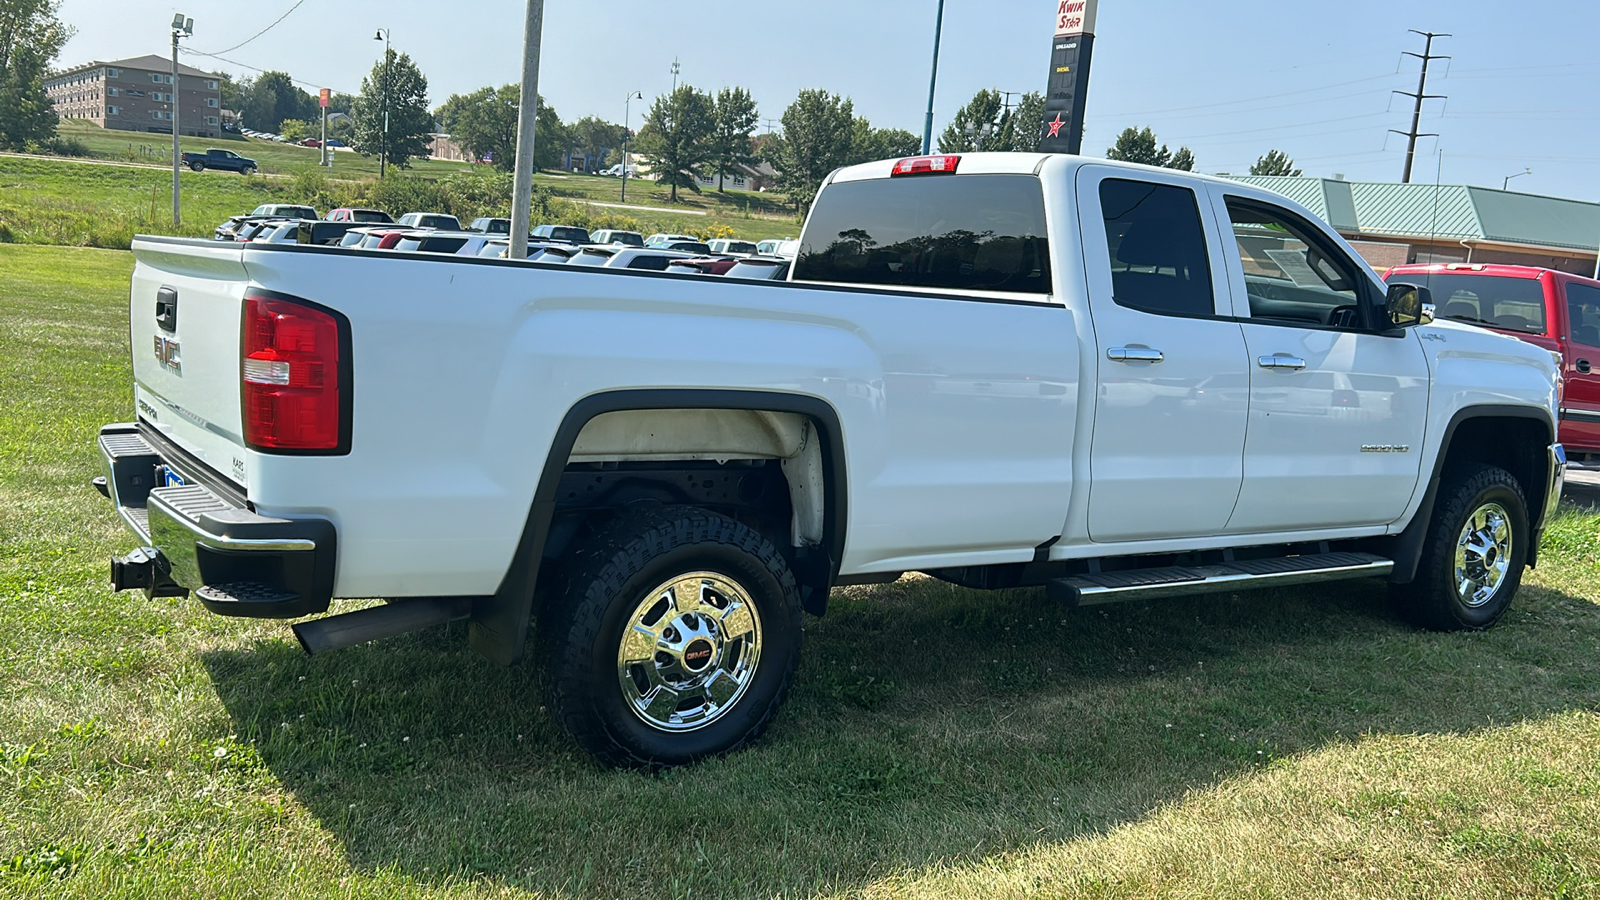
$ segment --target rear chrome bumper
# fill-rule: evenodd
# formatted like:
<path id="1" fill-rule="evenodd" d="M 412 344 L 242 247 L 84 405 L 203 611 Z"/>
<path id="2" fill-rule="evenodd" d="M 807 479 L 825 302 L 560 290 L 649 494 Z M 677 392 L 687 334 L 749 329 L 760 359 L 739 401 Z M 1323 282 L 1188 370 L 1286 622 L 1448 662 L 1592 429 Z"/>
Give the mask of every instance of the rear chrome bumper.
<path id="1" fill-rule="evenodd" d="M 173 585 L 193 592 L 208 609 L 223 615 L 264 618 L 292 618 L 326 611 L 332 594 L 337 535 L 331 521 L 315 518 L 284 519 L 262 516 L 198 482 L 197 473 L 175 458 L 180 454 L 158 448 L 158 439 L 135 424 L 119 424 L 102 427 L 98 441 L 105 463 L 104 485 L 97 485 L 113 503 L 120 517 L 141 543 L 141 551 L 132 558 L 113 562 L 113 580 L 118 589 L 137 585 L 155 593 L 183 593 L 164 589 Z M 149 578 L 122 575 L 130 560 L 151 572 Z M 185 482 L 168 484 L 168 469 L 182 477 Z"/>

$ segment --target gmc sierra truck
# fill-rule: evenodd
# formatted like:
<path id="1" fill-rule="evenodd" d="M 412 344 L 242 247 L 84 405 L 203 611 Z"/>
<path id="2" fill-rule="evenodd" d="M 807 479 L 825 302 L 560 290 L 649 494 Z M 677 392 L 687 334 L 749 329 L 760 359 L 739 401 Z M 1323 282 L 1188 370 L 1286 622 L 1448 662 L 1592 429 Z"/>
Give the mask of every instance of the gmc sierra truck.
<path id="1" fill-rule="evenodd" d="M 739 748 L 768 723 L 795 673 L 804 612 L 823 615 L 832 586 L 885 582 L 912 570 L 974 588 L 1041 587 L 1065 608 L 1124 599 L 1360 578 L 1387 579 L 1400 610 L 1425 628 L 1484 629 L 1507 609 L 1559 498 L 1566 460 L 1555 435 L 1562 383 L 1550 352 L 1489 331 L 1433 319 L 1425 287 L 1383 284 L 1335 232 L 1284 197 L 1231 181 L 1063 155 L 975 154 L 884 161 L 837 170 L 816 197 L 789 280 L 761 282 L 507 260 L 139 237 L 130 299 L 137 421 L 102 429 L 106 473 L 96 481 L 136 536 L 139 549 L 111 564 L 115 588 L 194 597 L 218 615 L 289 618 L 323 615 L 334 597 L 390 601 L 293 625 L 312 654 L 463 618 L 473 647 L 499 664 L 531 657 L 549 668 L 550 708 L 581 746 L 610 764 L 668 766 Z"/>
<path id="2" fill-rule="evenodd" d="M 201 172 L 208 168 L 227 171 L 236 171 L 243 175 L 248 176 L 255 174 L 259 168 L 255 160 L 243 157 L 232 151 L 212 148 L 203 153 L 182 153 L 181 162 L 195 172 Z"/>

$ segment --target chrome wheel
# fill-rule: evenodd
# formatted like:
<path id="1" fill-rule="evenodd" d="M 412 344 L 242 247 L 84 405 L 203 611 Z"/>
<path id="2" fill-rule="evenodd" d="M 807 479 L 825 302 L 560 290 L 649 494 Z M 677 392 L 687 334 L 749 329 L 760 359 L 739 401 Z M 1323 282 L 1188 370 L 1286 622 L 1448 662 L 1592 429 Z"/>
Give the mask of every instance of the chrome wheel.
<path id="1" fill-rule="evenodd" d="M 736 705 L 753 680 L 760 660 L 762 627 L 760 617 L 747 591 L 727 576 L 710 572 L 694 572 L 680 575 L 650 591 L 626 619 L 617 657 L 618 682 L 628 708 L 650 727 L 671 732 L 693 731 L 715 722 Z"/>
<path id="2" fill-rule="evenodd" d="M 1480 505 L 1467 520 L 1458 538 L 1455 555 L 1454 575 L 1458 596 L 1467 607 L 1482 607 L 1494 598 L 1513 560 L 1513 537 L 1510 517 L 1506 509 L 1497 502 Z"/>

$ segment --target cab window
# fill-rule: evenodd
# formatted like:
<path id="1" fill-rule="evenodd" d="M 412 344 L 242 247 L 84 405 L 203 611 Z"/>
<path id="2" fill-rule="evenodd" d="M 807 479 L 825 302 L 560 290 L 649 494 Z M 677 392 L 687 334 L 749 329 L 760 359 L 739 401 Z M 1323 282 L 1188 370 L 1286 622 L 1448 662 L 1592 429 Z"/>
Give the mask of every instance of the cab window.
<path id="1" fill-rule="evenodd" d="M 1360 308 L 1360 270 L 1351 260 L 1293 215 L 1265 204 L 1228 198 L 1227 204 L 1237 251 L 1241 260 L 1252 321 L 1317 327 L 1358 328 L 1363 324 Z"/>
<path id="2" fill-rule="evenodd" d="M 1102 180 L 1099 191 L 1110 262 L 1114 302 L 1125 307 L 1158 314 L 1189 316 L 1212 316 L 1216 313 L 1210 263 L 1197 198 L 1192 190 L 1169 185 L 1121 179 Z"/>
<path id="3" fill-rule="evenodd" d="M 1568 284 L 1566 290 L 1570 330 L 1569 340 L 1590 347 L 1600 347 L 1600 289 L 1586 285 Z"/>

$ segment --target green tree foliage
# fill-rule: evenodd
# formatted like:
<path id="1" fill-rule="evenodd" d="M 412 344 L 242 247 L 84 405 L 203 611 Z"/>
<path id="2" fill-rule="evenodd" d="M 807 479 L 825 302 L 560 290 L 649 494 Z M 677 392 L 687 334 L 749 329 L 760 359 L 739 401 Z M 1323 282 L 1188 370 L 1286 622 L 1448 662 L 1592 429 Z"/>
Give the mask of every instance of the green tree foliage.
<path id="1" fill-rule="evenodd" d="M 1146 127 L 1141 130 L 1129 127 L 1120 134 L 1115 145 L 1107 150 L 1107 159 L 1132 162 L 1187 171 L 1192 171 L 1195 163 L 1193 153 L 1186 147 L 1181 147 L 1175 154 L 1165 145 L 1159 145 L 1151 128 Z"/>
<path id="2" fill-rule="evenodd" d="M 753 135 L 759 120 L 757 105 L 748 90 L 736 87 L 720 90 L 714 99 L 714 121 L 710 139 L 711 165 L 717 175 L 726 176 L 740 166 L 753 164 L 757 161 L 753 151 Z M 719 177 L 718 192 L 725 190 Z"/>
<path id="3" fill-rule="evenodd" d="M 566 129 L 570 146 L 586 155 L 588 159 L 597 164 L 603 163 L 602 155 L 620 151 L 626 136 L 626 131 L 623 126 L 608 122 L 594 116 L 588 116 L 571 123 Z"/>
<path id="4" fill-rule="evenodd" d="M 696 180 L 712 157 L 711 136 L 715 127 L 715 105 L 710 95 L 686 84 L 680 86 L 671 94 L 658 97 L 652 105 L 636 141 L 637 152 L 645 159 L 659 183 L 671 187 L 671 200 L 676 201 L 678 187 L 685 187 L 699 193 Z"/>
<path id="5" fill-rule="evenodd" d="M 237 86 L 240 117 L 243 124 L 251 129 L 279 134 L 285 119 L 310 120 L 320 118 L 320 109 L 317 99 L 295 85 L 288 73 L 270 70 L 253 79 L 243 79 Z"/>
<path id="6" fill-rule="evenodd" d="M 833 170 L 851 161 L 855 140 L 853 101 L 818 89 L 803 90 L 782 116 L 783 135 L 772 143 L 771 161 L 778 172 L 777 183 L 802 212 L 808 209 L 823 181 Z"/>
<path id="7" fill-rule="evenodd" d="M 1008 109 L 1005 105 L 1003 95 L 997 90 L 984 89 L 977 92 L 971 101 L 959 110 L 939 138 L 938 147 L 941 153 L 984 152 L 1037 152 L 1042 134 L 1044 103 L 1042 94 L 1030 93 L 1023 96 L 1017 105 Z"/>
<path id="8" fill-rule="evenodd" d="M 320 136 L 320 121 L 314 123 L 298 119 L 286 119 L 281 122 L 277 133 L 287 140 L 296 143 L 305 139 Z"/>
<path id="9" fill-rule="evenodd" d="M 439 127 L 454 138 L 468 153 L 479 159 L 491 159 L 498 170 L 511 173 L 515 169 L 517 138 L 520 115 L 520 85 L 508 84 L 498 88 L 486 87 L 467 95 L 452 95 L 435 113 Z M 557 113 L 541 96 L 538 101 L 535 130 L 535 169 L 557 168 L 569 142 Z"/>
<path id="10" fill-rule="evenodd" d="M 1259 159 L 1249 168 L 1250 175 L 1289 176 L 1302 176 L 1302 170 L 1294 167 L 1294 161 L 1281 151 L 1273 149 Z"/>
<path id="11" fill-rule="evenodd" d="M 30 142 L 46 141 L 54 137 L 59 118 L 44 90 L 43 79 L 62 47 L 74 31 L 58 19 L 60 0 L 0 0 L 0 148 L 19 150 Z"/>
<path id="12" fill-rule="evenodd" d="M 353 105 L 351 114 L 354 121 L 353 148 L 367 156 L 377 156 L 386 146 L 389 163 L 408 169 L 411 159 L 425 157 L 434 123 L 427 99 L 427 79 L 408 55 L 391 50 L 388 54 L 388 67 L 381 59 L 363 80 L 361 92 Z M 388 120 L 388 134 L 384 135 L 385 107 Z"/>
<path id="13" fill-rule="evenodd" d="M 865 117 L 855 117 L 852 123 L 851 150 L 846 164 L 913 156 L 920 153 L 921 137 L 901 129 L 876 129 Z"/>

